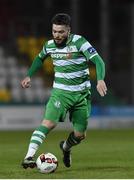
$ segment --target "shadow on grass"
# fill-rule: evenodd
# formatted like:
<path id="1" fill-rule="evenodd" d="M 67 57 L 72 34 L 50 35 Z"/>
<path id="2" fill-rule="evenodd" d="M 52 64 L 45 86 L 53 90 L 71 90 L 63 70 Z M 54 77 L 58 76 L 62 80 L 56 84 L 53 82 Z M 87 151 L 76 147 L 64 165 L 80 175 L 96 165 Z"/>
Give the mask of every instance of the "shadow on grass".
<path id="1" fill-rule="evenodd" d="M 63 170 L 64 169 L 60 170 L 59 168 L 57 172 L 56 170 L 56 174 L 59 174 L 67 172 L 74 172 L 74 171 L 78 172 L 82 172 L 86 171 L 84 172 L 91 171 L 111 171 L 109 172 L 114 171 L 134 171 L 134 167 L 130 167 L 118 166 L 93 166 L 95 167 L 89 166 L 87 167 L 83 166 L 83 167 L 66 168 Z"/>

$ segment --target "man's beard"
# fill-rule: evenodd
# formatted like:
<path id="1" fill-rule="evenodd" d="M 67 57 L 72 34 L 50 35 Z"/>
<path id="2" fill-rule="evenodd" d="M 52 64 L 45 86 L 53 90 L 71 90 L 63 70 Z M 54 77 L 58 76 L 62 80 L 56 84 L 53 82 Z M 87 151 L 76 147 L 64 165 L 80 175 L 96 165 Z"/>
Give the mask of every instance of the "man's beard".
<path id="1" fill-rule="evenodd" d="M 55 39 L 54 41 L 56 46 L 59 47 L 65 47 L 66 46 L 67 38 L 67 37 L 60 43 L 56 43 Z"/>

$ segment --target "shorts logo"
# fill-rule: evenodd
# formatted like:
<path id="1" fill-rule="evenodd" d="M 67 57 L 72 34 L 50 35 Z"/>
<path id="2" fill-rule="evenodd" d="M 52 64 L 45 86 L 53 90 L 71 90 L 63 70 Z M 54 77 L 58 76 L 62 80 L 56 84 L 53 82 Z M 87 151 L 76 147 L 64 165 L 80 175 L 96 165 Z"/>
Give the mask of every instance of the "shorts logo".
<path id="1" fill-rule="evenodd" d="M 60 108 L 61 103 L 59 102 L 61 101 L 57 101 L 54 103 L 55 107 Z"/>

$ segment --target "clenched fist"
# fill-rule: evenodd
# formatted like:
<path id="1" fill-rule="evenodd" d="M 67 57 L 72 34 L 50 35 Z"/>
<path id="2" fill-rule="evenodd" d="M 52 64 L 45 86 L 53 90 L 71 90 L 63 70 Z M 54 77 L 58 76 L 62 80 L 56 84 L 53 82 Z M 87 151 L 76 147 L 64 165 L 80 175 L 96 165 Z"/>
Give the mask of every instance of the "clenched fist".
<path id="1" fill-rule="evenodd" d="M 30 77 L 28 77 L 24 78 L 21 82 L 21 86 L 24 88 L 29 88 L 30 87 L 30 83 L 31 81 Z"/>

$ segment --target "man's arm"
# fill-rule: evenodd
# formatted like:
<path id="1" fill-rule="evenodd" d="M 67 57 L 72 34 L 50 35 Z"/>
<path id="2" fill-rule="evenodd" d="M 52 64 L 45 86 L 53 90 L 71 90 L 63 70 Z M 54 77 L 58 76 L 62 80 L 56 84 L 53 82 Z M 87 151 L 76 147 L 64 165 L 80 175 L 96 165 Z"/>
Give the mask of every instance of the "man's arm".
<path id="1" fill-rule="evenodd" d="M 105 65 L 102 59 L 98 54 L 97 52 L 92 46 L 85 38 L 81 36 L 78 40 L 77 43 L 79 40 L 78 46 L 77 44 L 79 51 L 81 51 L 83 53 L 87 60 L 87 61 L 90 60 L 94 63 L 96 64 L 97 80 L 97 90 L 101 96 L 104 96 L 106 94 L 107 90 L 107 89 L 106 85 L 104 81 L 105 73 Z"/>
<path id="2" fill-rule="evenodd" d="M 30 87 L 31 78 L 41 67 L 43 63 L 43 61 L 38 55 L 34 60 L 31 66 L 28 71 L 26 78 L 24 78 L 21 83 L 21 84 L 23 88 L 26 88 Z"/>
<path id="3" fill-rule="evenodd" d="M 96 65 L 97 79 L 97 90 L 101 96 L 105 96 L 107 92 L 107 88 L 104 80 L 105 74 L 105 65 L 101 57 L 97 54 L 98 55 L 93 56 L 90 60 Z"/>
<path id="4" fill-rule="evenodd" d="M 34 60 L 31 66 L 28 71 L 27 76 L 31 77 L 42 67 L 43 63 L 43 59 L 38 56 L 34 59 Z"/>
<path id="5" fill-rule="evenodd" d="M 98 54 L 97 52 L 92 46 L 84 37 L 80 36 L 77 35 L 76 45 L 79 51 L 83 53 L 87 60 L 87 61 L 91 60 L 92 62 L 96 64 L 97 78 L 97 90 L 101 96 L 104 96 L 106 94 L 107 90 L 107 89 L 106 85 L 104 81 L 105 73 L 105 67 L 104 63 L 102 59 Z"/>
<path id="6" fill-rule="evenodd" d="M 46 51 L 45 46 L 44 44 L 42 51 L 38 54 L 39 55 L 34 58 L 36 59 L 34 59 L 32 64 L 28 71 L 27 76 L 21 81 L 21 85 L 23 88 L 27 88 L 30 87 L 31 79 L 32 76 L 40 69 L 43 64 L 44 59 L 48 56 L 48 55 Z"/>
<path id="7" fill-rule="evenodd" d="M 31 81 L 31 77 L 40 69 L 43 63 L 43 61 L 38 55 L 34 60 L 32 64 L 27 73 L 27 75 L 21 82 L 22 87 L 25 88 L 29 88 L 30 86 Z"/>

